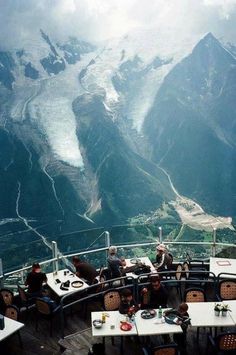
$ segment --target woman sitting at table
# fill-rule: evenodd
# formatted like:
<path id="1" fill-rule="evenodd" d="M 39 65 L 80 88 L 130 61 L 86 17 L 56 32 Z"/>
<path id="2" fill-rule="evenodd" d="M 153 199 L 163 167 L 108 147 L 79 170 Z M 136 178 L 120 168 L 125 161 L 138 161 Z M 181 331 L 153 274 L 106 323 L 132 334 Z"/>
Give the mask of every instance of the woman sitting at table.
<path id="1" fill-rule="evenodd" d="M 146 287 L 144 287 L 141 291 L 141 307 L 142 309 L 149 308 L 159 308 L 159 305 L 160 306 L 166 309 L 167 305 L 168 294 L 165 288 L 160 282 L 160 278 L 157 274 L 156 276 L 152 276 L 150 279 L 151 283 Z"/>
<path id="2" fill-rule="evenodd" d="M 117 249 L 115 246 L 111 246 L 108 251 L 108 255 L 109 253 L 107 260 L 108 264 L 108 268 L 110 272 L 111 276 L 111 278 L 117 278 L 122 276 L 121 269 L 122 267 L 126 266 L 126 263 L 124 257 L 118 257 L 117 253 Z"/>
<path id="3" fill-rule="evenodd" d="M 34 263 L 32 266 L 32 271 L 29 273 L 28 274 L 25 281 L 25 285 L 28 286 L 28 293 L 30 297 L 41 297 L 47 293 L 43 287 L 43 284 L 47 282 L 47 278 L 45 273 L 41 272 L 41 268 L 39 264 L 38 263 Z"/>
<path id="4" fill-rule="evenodd" d="M 137 302 L 134 300 L 132 291 L 129 289 L 124 289 L 120 292 L 121 300 L 120 306 L 119 308 L 119 312 L 122 314 L 129 314 L 129 312 L 132 314 L 134 314 L 138 309 L 139 308 Z"/>

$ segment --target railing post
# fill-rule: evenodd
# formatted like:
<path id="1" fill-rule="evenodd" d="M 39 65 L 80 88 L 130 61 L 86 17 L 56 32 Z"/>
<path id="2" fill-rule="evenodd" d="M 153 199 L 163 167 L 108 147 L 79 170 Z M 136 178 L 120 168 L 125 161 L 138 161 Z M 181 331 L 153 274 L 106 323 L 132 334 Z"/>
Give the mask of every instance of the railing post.
<path id="1" fill-rule="evenodd" d="M 212 256 L 215 257 L 216 253 L 216 229 L 214 226 L 213 231 L 213 237 L 212 252 Z"/>
<path id="2" fill-rule="evenodd" d="M 159 230 L 159 241 L 161 245 L 162 242 L 162 228 L 160 225 Z"/>
<path id="3" fill-rule="evenodd" d="M 0 257 L 0 286 L 2 289 L 3 285 L 3 269 L 2 264 L 2 260 Z"/>
<path id="4" fill-rule="evenodd" d="M 107 248 L 111 247 L 110 246 L 110 233 L 107 231 L 105 231 L 105 243 Z M 108 256 L 108 250 L 106 254 L 107 254 L 107 258 Z"/>
<path id="5" fill-rule="evenodd" d="M 58 271 L 58 254 L 57 243 L 54 241 L 52 241 L 52 255 L 53 259 L 57 258 L 55 259 L 57 260 L 53 261 L 53 272 L 57 273 Z"/>

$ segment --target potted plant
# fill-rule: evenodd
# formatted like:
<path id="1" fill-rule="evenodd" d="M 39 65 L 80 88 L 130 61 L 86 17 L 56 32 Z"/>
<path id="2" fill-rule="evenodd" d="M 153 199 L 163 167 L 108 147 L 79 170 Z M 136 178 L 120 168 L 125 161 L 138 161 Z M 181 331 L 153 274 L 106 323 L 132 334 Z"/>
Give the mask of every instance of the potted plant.
<path id="1" fill-rule="evenodd" d="M 222 316 L 225 316 L 223 317 L 227 316 L 227 311 L 231 311 L 229 308 L 228 304 L 223 304 L 222 307 L 221 311 L 222 309 Z"/>
<path id="2" fill-rule="evenodd" d="M 220 312 L 222 308 L 223 307 L 219 304 L 215 304 L 214 310 L 215 312 L 215 316 L 220 316 Z"/>

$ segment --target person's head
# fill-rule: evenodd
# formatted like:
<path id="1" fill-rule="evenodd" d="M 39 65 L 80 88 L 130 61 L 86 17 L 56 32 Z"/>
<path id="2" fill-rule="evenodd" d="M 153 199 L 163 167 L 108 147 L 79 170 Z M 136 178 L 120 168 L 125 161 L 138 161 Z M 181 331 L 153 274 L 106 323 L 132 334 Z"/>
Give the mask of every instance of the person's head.
<path id="1" fill-rule="evenodd" d="M 151 277 L 151 285 L 154 290 L 158 290 L 161 286 L 160 278 L 157 274 L 156 276 Z"/>
<path id="2" fill-rule="evenodd" d="M 158 244 L 156 248 L 157 254 L 163 254 L 166 250 L 165 245 L 163 244 L 159 244 L 159 246 Z"/>
<path id="3" fill-rule="evenodd" d="M 131 302 L 132 298 L 133 300 L 133 295 L 131 290 L 129 289 L 123 289 L 121 292 L 121 300 L 125 302 Z"/>
<path id="4" fill-rule="evenodd" d="M 36 273 L 37 273 L 41 272 L 41 268 L 39 264 L 40 263 L 33 263 L 32 267 L 32 271 Z"/>
<path id="5" fill-rule="evenodd" d="M 109 255 L 113 255 L 117 254 L 117 247 L 115 246 L 110 246 L 108 250 Z"/>
<path id="6" fill-rule="evenodd" d="M 72 261 L 73 265 L 76 266 L 81 262 L 81 259 L 77 256 L 73 256 Z"/>
<path id="7" fill-rule="evenodd" d="M 181 303 L 178 308 L 178 311 L 182 314 L 186 313 L 188 310 L 188 305 L 185 303 Z"/>

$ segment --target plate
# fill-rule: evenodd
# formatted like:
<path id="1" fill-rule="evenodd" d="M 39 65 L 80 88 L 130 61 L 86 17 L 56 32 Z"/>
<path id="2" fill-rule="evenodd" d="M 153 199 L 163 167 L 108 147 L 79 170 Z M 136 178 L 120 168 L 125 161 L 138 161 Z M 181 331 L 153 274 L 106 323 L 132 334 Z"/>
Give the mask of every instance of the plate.
<path id="1" fill-rule="evenodd" d="M 155 317 L 156 315 L 156 311 L 153 309 L 147 309 L 149 310 L 145 310 L 141 312 L 141 317 L 144 319 L 151 319 Z"/>
<path id="2" fill-rule="evenodd" d="M 83 281 L 76 280 L 78 281 L 73 281 L 71 284 L 71 286 L 75 288 L 79 288 L 83 286 L 84 282 L 83 284 Z"/>
<path id="3" fill-rule="evenodd" d="M 132 329 L 132 325 L 130 323 L 126 322 L 121 322 L 120 329 L 124 331 L 130 331 Z"/>
<path id="4" fill-rule="evenodd" d="M 136 264 L 141 263 L 141 259 L 137 258 L 132 258 L 130 261 L 131 264 Z"/>

